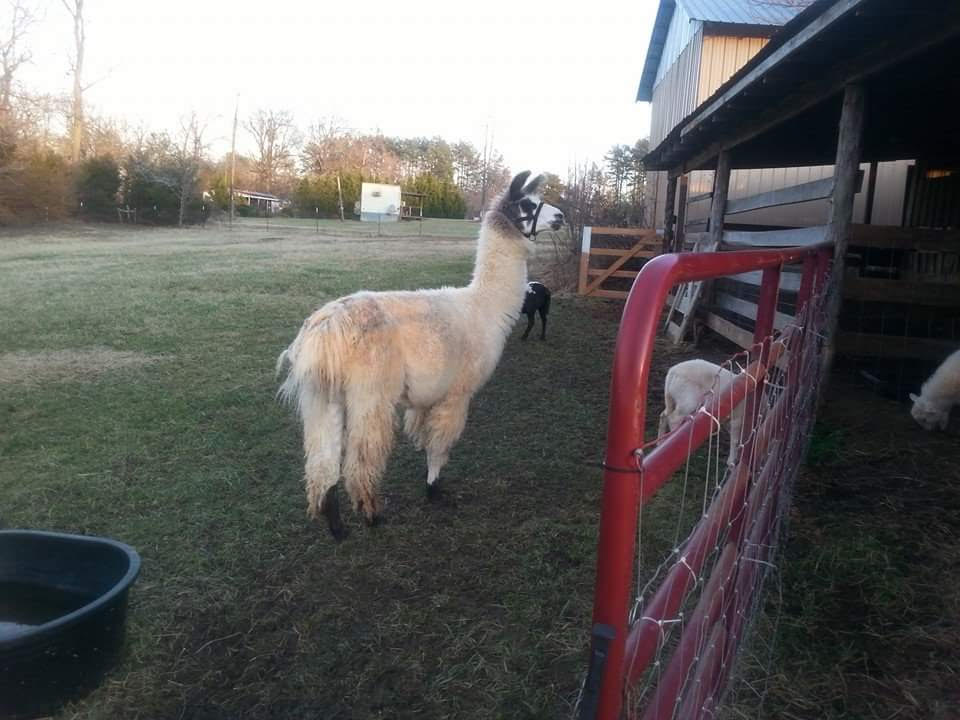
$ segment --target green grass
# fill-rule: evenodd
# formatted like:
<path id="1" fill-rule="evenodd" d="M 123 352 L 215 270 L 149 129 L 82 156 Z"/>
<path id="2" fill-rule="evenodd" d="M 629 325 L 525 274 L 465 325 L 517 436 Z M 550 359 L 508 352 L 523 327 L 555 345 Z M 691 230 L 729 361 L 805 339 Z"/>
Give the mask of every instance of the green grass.
<path id="1" fill-rule="evenodd" d="M 763 614 L 742 663 L 741 674 L 764 695 L 763 702 L 744 685 L 737 694 L 736 712 L 725 717 L 820 718 L 827 720 L 887 719 L 954 720 L 960 700 L 960 558 L 955 545 L 960 526 L 960 471 L 957 466 L 956 433 L 927 433 L 913 422 L 906 406 L 881 399 L 855 383 L 838 377 L 814 430 L 807 462 L 797 482 L 793 511 L 778 571 L 771 576 Z"/>
<path id="2" fill-rule="evenodd" d="M 445 475 L 450 501 L 431 506 L 423 496 L 424 458 L 400 438 L 385 475 L 387 525 L 368 530 L 350 513 L 351 536 L 339 546 L 305 516 L 299 429 L 293 415 L 275 402 L 274 360 L 310 311 L 327 299 L 359 289 L 411 288 L 466 283 L 472 267 L 472 238 L 373 238 L 268 229 L 252 224 L 180 231 L 69 224 L 0 236 L 0 525 L 99 534 L 129 542 L 143 555 L 142 575 L 132 590 L 127 654 L 100 689 L 59 713 L 64 718 L 568 718 L 585 665 L 591 608 L 610 364 L 621 305 L 555 296 L 548 342 L 520 343 L 518 327 L 493 378 L 477 397 Z M 788 546 L 758 626 L 763 653 L 749 652 L 741 673 L 767 696 L 761 711 L 749 692 L 737 692 L 730 717 L 948 719 L 958 693 L 958 494 L 956 436 L 924 434 L 903 410 L 845 387 L 828 407 L 799 483 Z M 645 568 L 657 566 L 676 537 L 678 506 L 685 490 L 684 525 L 697 518 L 703 456 L 695 460 L 690 484 L 669 483 L 644 514 Z M 652 368 L 648 434 L 654 431 L 666 367 L 696 354 L 718 359 L 717 350 L 674 350 L 660 345 Z"/>
<path id="3" fill-rule="evenodd" d="M 265 218 L 234 218 L 239 227 L 262 230 L 292 230 L 344 237 L 438 237 L 471 239 L 476 238 L 480 223 L 468 220 L 431 218 L 419 220 L 388 222 L 364 222 L 351 218 L 342 221 L 324 218 L 318 220 L 307 218 L 274 217 L 269 219 Z"/>
<path id="4" fill-rule="evenodd" d="M 424 502 L 424 459 L 401 438 L 385 477 L 388 525 L 370 530 L 349 513 L 352 535 L 339 546 L 306 518 L 299 429 L 293 415 L 275 402 L 274 360 L 310 311 L 327 299 L 359 289 L 411 288 L 465 283 L 472 269 L 472 241 L 325 240 L 294 232 L 277 237 L 257 229 L 126 232 L 119 227 L 69 226 L 0 238 L 0 328 L 8 382 L 0 385 L 0 525 L 105 535 L 130 543 L 143 555 L 142 575 L 132 591 L 127 656 L 101 689 L 61 712 L 63 718 L 390 717 L 446 718 L 555 717 L 568 711 L 586 664 L 600 485 L 599 461 L 604 443 L 609 369 L 620 305 L 557 297 L 548 342 L 520 343 L 518 328 L 491 383 L 476 397 L 465 433 L 445 472 L 452 501 L 439 507 Z M 141 358 L 143 363 L 111 363 L 114 357 Z"/>

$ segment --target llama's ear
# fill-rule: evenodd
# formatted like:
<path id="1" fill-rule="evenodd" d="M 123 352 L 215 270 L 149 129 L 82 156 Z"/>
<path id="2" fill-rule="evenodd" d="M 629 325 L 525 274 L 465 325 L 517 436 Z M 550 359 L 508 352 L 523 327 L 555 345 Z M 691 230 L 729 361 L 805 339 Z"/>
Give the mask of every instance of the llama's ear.
<path id="1" fill-rule="evenodd" d="M 509 190 L 509 198 L 512 202 L 520 199 L 524 196 L 524 192 L 523 188 L 526 181 L 530 174 L 529 170 L 518 173 L 512 180 Z"/>
<path id="2" fill-rule="evenodd" d="M 546 180 L 545 175 L 541 174 L 532 179 L 522 190 L 524 195 L 538 195 Z"/>
<path id="3" fill-rule="evenodd" d="M 909 393 L 909 398 L 912 402 L 916 403 L 919 399 L 918 396 L 913 393 Z"/>

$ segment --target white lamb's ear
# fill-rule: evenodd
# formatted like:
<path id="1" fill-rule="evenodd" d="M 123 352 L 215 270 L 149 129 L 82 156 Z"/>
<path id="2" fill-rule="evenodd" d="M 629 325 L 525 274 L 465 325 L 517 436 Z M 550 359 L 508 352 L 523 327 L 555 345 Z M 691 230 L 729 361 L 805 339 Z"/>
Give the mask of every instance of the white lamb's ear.
<path id="1" fill-rule="evenodd" d="M 909 397 L 911 401 L 915 403 L 919 401 L 919 397 L 913 393 L 909 393 Z"/>

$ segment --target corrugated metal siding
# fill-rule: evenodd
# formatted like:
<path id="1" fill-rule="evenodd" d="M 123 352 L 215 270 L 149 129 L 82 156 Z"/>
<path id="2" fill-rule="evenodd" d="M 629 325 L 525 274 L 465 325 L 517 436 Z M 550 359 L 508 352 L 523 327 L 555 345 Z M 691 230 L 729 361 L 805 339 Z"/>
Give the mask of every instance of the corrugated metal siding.
<path id="1" fill-rule="evenodd" d="M 744 170 L 734 170 L 731 174 L 729 198 L 734 199 L 752 196 L 767 191 L 832 177 L 834 173 L 834 165 Z M 905 192 L 907 169 L 911 161 L 879 162 L 875 192 L 872 224 L 900 226 Z M 823 224 L 828 219 L 829 207 L 826 199 L 730 215 L 726 221 L 741 224 L 777 225 L 802 227 Z M 863 222 L 869 164 L 860 165 L 865 175 L 860 191 L 855 197 L 853 215 L 854 222 Z"/>
<path id="2" fill-rule="evenodd" d="M 779 26 L 785 24 L 814 1 L 812 0 L 758 0 L 678 0 L 678 8 L 683 7 L 688 17 L 699 20 L 730 23 Z"/>
<path id="3" fill-rule="evenodd" d="M 832 165 L 818 166 L 744 170 L 732 170 L 729 199 L 743 198 L 771 190 L 832 177 L 834 170 Z M 879 162 L 876 185 L 872 224 L 900 226 L 905 196 L 907 169 L 914 161 Z M 829 215 L 828 200 L 818 200 L 731 215 L 726 218 L 727 223 L 801 227 L 820 225 L 826 222 Z M 667 177 L 666 171 L 650 172 L 648 180 L 648 223 L 662 230 Z M 714 171 L 694 171 L 688 175 L 688 197 L 712 191 Z M 864 222 L 865 202 L 869 164 L 860 166 L 864 173 L 864 180 L 859 193 L 855 197 L 853 222 Z M 705 200 L 688 206 L 687 223 L 695 223 L 705 220 L 709 214 L 710 200 Z"/>
<path id="4" fill-rule="evenodd" d="M 696 102 L 698 106 L 707 99 L 727 80 L 742 67 L 768 42 L 768 38 L 752 37 L 709 36 L 703 36 L 697 96 Z"/>
<path id="5" fill-rule="evenodd" d="M 685 117 L 695 109 L 697 102 L 697 92 L 700 61 L 700 47 L 703 39 L 702 32 L 698 32 L 691 40 L 661 82 L 654 87 L 652 106 L 650 143 L 651 147 L 658 145 L 669 132 Z"/>
<path id="6" fill-rule="evenodd" d="M 661 56 L 654 83 L 655 87 L 663 79 L 693 38 L 702 28 L 702 23 L 698 21 L 693 21 L 681 6 L 677 5 L 673 13 Z"/>

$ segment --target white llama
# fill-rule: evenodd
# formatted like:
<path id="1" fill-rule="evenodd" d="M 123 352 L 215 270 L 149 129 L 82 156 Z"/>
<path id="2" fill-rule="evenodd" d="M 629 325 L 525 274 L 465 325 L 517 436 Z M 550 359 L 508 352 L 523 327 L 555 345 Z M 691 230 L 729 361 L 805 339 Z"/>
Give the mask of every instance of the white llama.
<path id="1" fill-rule="evenodd" d="M 558 229 L 563 221 L 562 212 L 540 200 L 543 175 L 528 182 L 529 170 L 514 177 L 508 190 L 492 203 L 481 224 L 472 280 L 467 287 L 395 292 L 360 292 L 329 302 L 307 318 L 293 342 L 278 358 L 278 372 L 289 362 L 289 372 L 279 391 L 282 398 L 295 401 L 304 427 L 305 477 L 309 516 L 325 515 L 333 535 L 338 541 L 345 535 L 335 489 L 341 474 L 355 510 L 363 513 L 368 524 L 375 524 L 383 507 L 378 486 L 394 441 L 395 407 L 404 407 L 404 431 L 427 456 L 427 493 L 430 498 L 437 496 L 439 475 L 463 430 L 471 398 L 492 375 L 523 302 L 527 280 L 527 258 L 533 246 L 531 238 L 547 227 Z"/>

